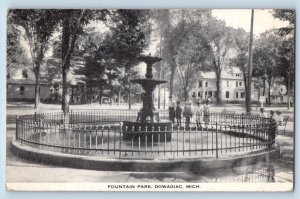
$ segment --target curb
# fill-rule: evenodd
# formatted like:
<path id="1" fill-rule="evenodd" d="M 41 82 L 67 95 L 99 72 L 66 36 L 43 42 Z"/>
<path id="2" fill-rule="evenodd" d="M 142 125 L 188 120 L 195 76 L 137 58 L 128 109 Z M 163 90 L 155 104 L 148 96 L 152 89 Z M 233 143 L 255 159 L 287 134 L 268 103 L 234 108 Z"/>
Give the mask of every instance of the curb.
<path id="1" fill-rule="evenodd" d="M 267 162 L 271 159 L 280 158 L 280 148 L 275 148 L 269 151 L 264 151 L 253 154 L 247 154 L 242 157 L 234 157 L 223 159 L 199 159 L 195 158 L 191 159 L 184 159 L 142 160 L 108 159 L 99 157 L 67 154 L 39 149 L 24 145 L 14 139 L 12 142 L 11 149 L 13 153 L 19 157 L 32 161 L 52 165 L 82 169 L 108 171 L 138 171 L 151 172 L 164 171 L 168 172 L 181 171 L 202 172 L 220 168 L 224 169 L 228 168 L 237 167 L 255 164 L 259 162 Z"/>

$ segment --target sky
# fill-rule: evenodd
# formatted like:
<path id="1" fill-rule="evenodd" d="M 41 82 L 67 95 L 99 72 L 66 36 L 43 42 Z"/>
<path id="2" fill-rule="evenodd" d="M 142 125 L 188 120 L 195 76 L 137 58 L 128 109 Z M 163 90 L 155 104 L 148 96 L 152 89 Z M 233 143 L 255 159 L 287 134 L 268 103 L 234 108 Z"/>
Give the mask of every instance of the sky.
<path id="1" fill-rule="evenodd" d="M 227 26 L 230 26 L 236 28 L 243 28 L 246 32 L 250 32 L 251 14 L 251 9 L 215 9 L 213 10 L 212 11 L 212 15 L 217 18 L 225 21 Z M 254 19 L 253 30 L 254 34 L 258 36 L 260 34 L 270 29 L 283 27 L 289 25 L 289 23 L 278 19 L 273 18 L 272 14 L 269 12 L 272 10 L 262 9 L 255 9 L 254 12 Z"/>

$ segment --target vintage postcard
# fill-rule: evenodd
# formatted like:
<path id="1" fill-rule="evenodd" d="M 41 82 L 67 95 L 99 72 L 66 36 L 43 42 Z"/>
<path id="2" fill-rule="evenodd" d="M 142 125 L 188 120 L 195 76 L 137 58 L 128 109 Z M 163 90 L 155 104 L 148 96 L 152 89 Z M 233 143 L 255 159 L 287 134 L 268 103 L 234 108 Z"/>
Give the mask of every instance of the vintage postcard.
<path id="1" fill-rule="evenodd" d="M 295 51 L 295 10 L 280 9 L 96 9 L 8 9 L 7 14 L 7 58 L 6 95 L 7 103 L 6 150 L 6 187 L 8 191 L 178 191 L 182 192 L 221 191 L 293 191 L 294 183 Z"/>

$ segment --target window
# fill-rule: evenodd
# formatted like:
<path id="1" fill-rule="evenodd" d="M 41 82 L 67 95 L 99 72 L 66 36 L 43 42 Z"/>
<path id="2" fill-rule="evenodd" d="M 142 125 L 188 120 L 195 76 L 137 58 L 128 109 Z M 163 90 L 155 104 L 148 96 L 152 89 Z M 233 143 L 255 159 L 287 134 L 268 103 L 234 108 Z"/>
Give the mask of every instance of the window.
<path id="1" fill-rule="evenodd" d="M 207 92 L 205 90 L 205 98 L 207 98 Z"/>
<path id="2" fill-rule="evenodd" d="M 241 92 L 241 98 L 245 98 L 246 95 L 245 92 Z"/>
<path id="3" fill-rule="evenodd" d="M 283 96 L 279 97 L 281 98 L 281 102 L 283 102 Z"/>
<path id="4" fill-rule="evenodd" d="M 226 98 L 229 98 L 229 91 L 226 91 Z"/>
<path id="5" fill-rule="evenodd" d="M 28 71 L 26 70 L 22 70 L 22 77 L 27 79 L 28 77 Z"/>
<path id="6" fill-rule="evenodd" d="M 205 87 L 208 87 L 208 82 L 205 82 Z"/>
<path id="7" fill-rule="evenodd" d="M 200 89 L 202 86 L 202 81 L 199 81 L 199 85 L 198 85 Z"/>
<path id="8" fill-rule="evenodd" d="M 209 91 L 208 94 L 208 96 L 212 97 L 212 91 Z"/>
<path id="9" fill-rule="evenodd" d="M 201 97 L 201 93 L 199 91 L 198 93 L 198 97 Z"/>
<path id="10" fill-rule="evenodd" d="M 242 82 L 239 82 L 239 86 L 242 86 Z"/>
<path id="11" fill-rule="evenodd" d="M 227 81 L 227 87 L 229 87 L 229 81 Z"/>
<path id="12" fill-rule="evenodd" d="M 20 95 L 24 95 L 25 91 L 25 87 L 24 86 L 20 86 L 19 91 L 20 89 Z"/>
<path id="13" fill-rule="evenodd" d="M 236 92 L 236 98 L 238 98 L 238 92 Z"/>
<path id="14" fill-rule="evenodd" d="M 236 87 L 238 87 L 238 81 L 236 81 Z"/>
<path id="15" fill-rule="evenodd" d="M 7 73 L 7 77 L 6 75 L 7 79 L 10 79 L 11 78 L 10 73 Z"/>

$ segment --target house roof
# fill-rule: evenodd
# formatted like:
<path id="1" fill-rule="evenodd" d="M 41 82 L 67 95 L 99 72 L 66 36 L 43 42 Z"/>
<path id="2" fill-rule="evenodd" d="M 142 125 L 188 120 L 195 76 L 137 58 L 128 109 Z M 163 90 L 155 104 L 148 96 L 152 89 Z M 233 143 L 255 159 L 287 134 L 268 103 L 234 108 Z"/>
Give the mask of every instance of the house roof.
<path id="1" fill-rule="evenodd" d="M 237 67 L 228 67 L 228 68 L 223 70 L 221 73 L 221 79 L 240 80 L 244 80 L 243 79 L 242 71 Z M 208 72 L 200 72 L 200 78 L 205 79 L 216 79 L 216 76 L 214 71 L 210 71 Z M 239 74 L 239 76 L 236 76 L 236 74 Z"/>

